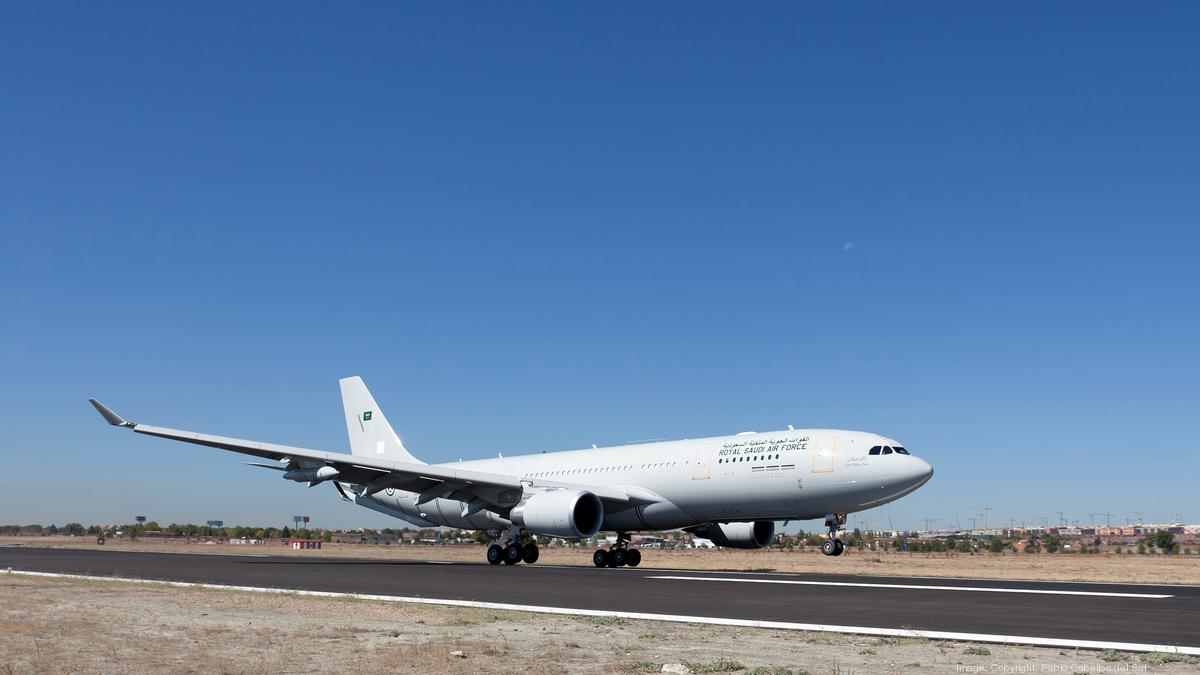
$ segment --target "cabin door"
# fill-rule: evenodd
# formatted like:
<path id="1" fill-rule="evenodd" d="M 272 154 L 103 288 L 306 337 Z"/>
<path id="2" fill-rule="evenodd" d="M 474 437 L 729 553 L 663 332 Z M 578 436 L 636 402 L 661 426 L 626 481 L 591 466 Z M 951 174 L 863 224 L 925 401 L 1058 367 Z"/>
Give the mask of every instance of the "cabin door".
<path id="1" fill-rule="evenodd" d="M 836 453 L 836 438 L 832 437 L 819 437 L 814 440 L 813 464 L 812 467 L 812 473 L 833 472 Z"/>

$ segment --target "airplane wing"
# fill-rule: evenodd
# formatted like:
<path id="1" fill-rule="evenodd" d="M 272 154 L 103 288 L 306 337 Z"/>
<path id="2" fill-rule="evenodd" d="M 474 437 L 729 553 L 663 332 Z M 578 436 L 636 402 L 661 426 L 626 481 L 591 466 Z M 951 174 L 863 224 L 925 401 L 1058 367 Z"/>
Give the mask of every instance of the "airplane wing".
<path id="1" fill-rule="evenodd" d="M 446 465 L 431 465 L 310 449 L 186 431 L 126 421 L 96 399 L 88 399 L 109 424 L 130 429 L 137 433 L 206 446 L 288 463 L 287 468 L 249 462 L 253 466 L 311 472 L 297 475 L 294 480 L 318 482 L 329 480 L 362 486 L 359 496 L 369 496 L 388 488 L 418 493 L 418 504 L 437 498 L 464 500 L 475 498 L 485 502 L 485 508 L 502 513 L 519 503 L 527 488 L 576 487 L 594 492 L 612 511 L 658 500 L 653 493 L 639 494 L 639 490 L 541 481 L 522 481 L 520 477 L 454 468 Z"/>

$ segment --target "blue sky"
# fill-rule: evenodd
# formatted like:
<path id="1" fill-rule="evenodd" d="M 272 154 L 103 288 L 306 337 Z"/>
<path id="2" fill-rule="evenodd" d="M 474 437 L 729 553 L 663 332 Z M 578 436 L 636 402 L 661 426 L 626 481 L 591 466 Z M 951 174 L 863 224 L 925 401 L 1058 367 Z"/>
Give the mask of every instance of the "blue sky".
<path id="1" fill-rule="evenodd" d="M 85 400 L 96 395 L 131 420 L 334 450 L 346 448 L 336 378 L 362 374 L 412 450 L 429 461 L 799 426 L 862 428 L 899 438 L 938 469 L 933 483 L 896 504 L 866 513 L 869 524 L 964 523 L 988 505 L 992 521 L 1089 520 L 1088 512 L 1200 520 L 1195 498 L 1200 256 L 1200 77 L 1195 4 L 1059 3 L 998 6 L 762 3 L 749 10 L 718 3 L 567 5 L 248 3 L 215 7 L 169 3 L 10 5 L 0 28 L 0 284 L 0 458 L 5 464 L 0 522 L 127 521 L 140 512 L 158 520 L 275 523 L 305 512 L 319 525 L 380 526 L 395 522 L 339 502 L 329 487 L 305 490 L 241 465 L 236 455 L 108 430 Z"/>

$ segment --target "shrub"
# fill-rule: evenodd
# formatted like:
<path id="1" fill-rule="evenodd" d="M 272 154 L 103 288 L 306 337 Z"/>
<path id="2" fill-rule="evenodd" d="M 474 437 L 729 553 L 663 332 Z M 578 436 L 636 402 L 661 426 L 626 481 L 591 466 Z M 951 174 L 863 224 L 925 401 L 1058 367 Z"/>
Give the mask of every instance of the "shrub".
<path id="1" fill-rule="evenodd" d="M 971 646 L 964 649 L 962 653 L 969 655 L 974 655 L 987 656 L 992 654 L 988 648 L 980 646 Z"/>

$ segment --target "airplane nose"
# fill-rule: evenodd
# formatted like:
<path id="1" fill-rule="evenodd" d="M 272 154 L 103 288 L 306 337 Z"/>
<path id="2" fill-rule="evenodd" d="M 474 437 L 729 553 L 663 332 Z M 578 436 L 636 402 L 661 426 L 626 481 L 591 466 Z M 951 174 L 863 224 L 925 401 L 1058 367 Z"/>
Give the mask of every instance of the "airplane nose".
<path id="1" fill-rule="evenodd" d="M 930 480 L 934 472 L 933 467 L 927 462 L 919 458 L 914 457 L 914 459 L 917 464 L 917 478 L 922 484 Z"/>

